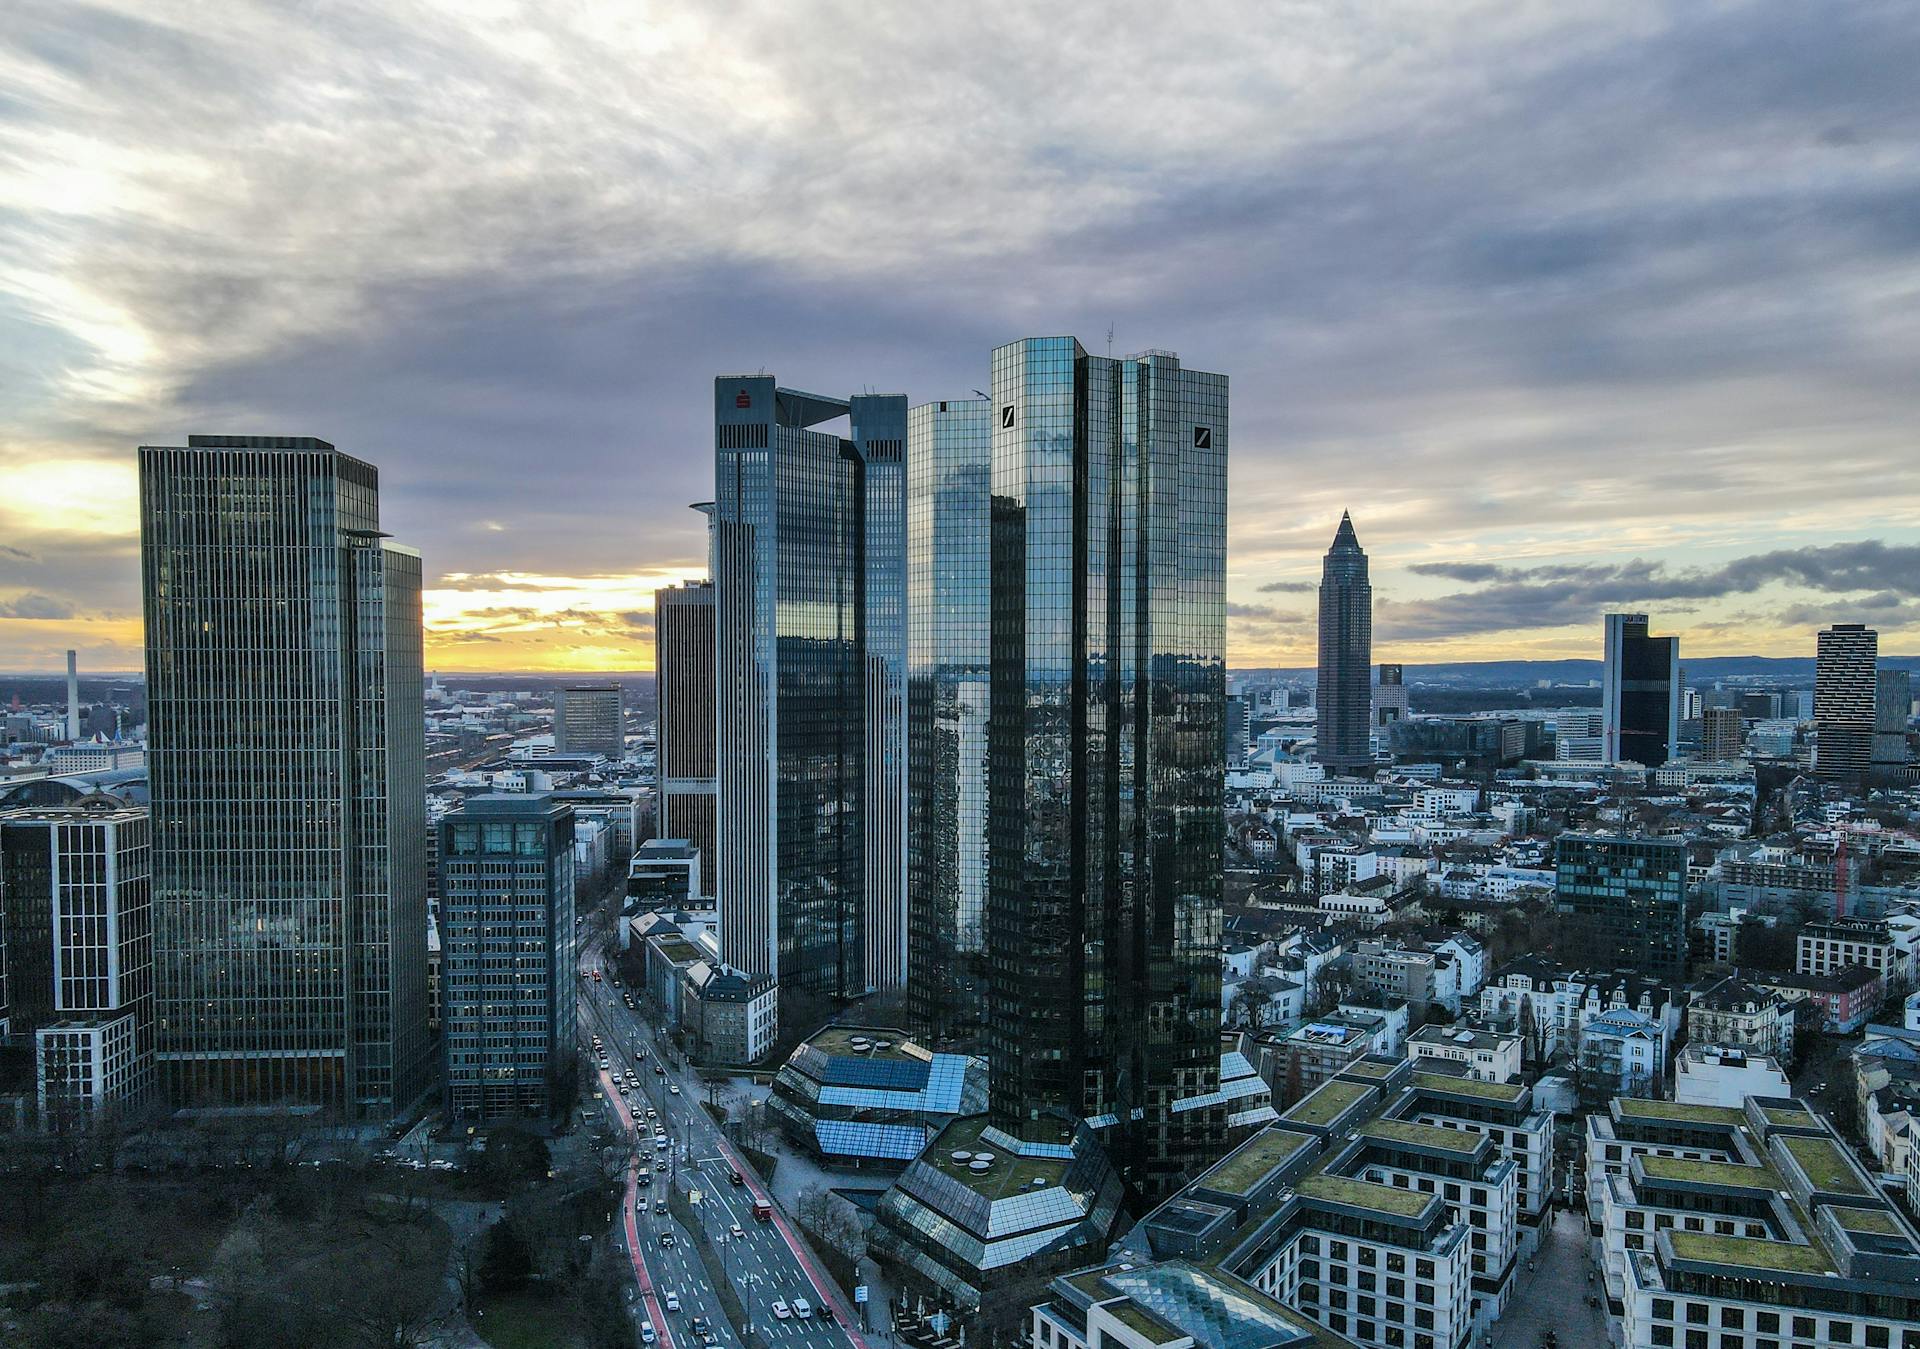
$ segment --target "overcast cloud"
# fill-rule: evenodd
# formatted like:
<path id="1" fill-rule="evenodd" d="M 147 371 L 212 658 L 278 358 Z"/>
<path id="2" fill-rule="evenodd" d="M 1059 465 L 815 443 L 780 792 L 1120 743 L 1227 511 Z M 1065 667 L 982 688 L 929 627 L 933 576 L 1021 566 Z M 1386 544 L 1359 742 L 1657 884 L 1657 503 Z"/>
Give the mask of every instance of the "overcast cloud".
<path id="1" fill-rule="evenodd" d="M 311 3 L 13 0 L 0 42 L 0 667 L 53 667 L 71 644 L 95 667 L 138 663 L 131 448 L 209 430 L 320 435 L 381 467 L 385 526 L 426 555 L 432 656 L 450 668 L 647 665 L 652 589 L 703 568 L 704 534 L 687 503 L 711 496 L 710 379 L 760 367 L 799 387 L 951 398 L 984 384 L 990 347 L 1022 335 L 1072 331 L 1096 350 L 1166 347 L 1233 378 L 1230 655 L 1248 664 L 1311 660 L 1311 615 L 1261 604 L 1261 593 L 1308 595 L 1343 507 L 1372 555 L 1383 658 L 1596 654 L 1602 606 L 1655 605 L 1693 651 L 1810 654 L 1815 625 L 1866 616 L 1892 651 L 1920 650 L 1912 596 L 1920 582 L 1920 157 L 1920 11 L 1908 3 L 1592 3 L 1066 5 Z"/>

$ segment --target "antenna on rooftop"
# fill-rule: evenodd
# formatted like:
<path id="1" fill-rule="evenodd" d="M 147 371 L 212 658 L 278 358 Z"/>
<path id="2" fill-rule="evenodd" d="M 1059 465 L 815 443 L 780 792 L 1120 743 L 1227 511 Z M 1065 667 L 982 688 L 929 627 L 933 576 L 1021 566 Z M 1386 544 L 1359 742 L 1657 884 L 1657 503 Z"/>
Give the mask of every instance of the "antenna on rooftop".
<path id="1" fill-rule="evenodd" d="M 1115 330 L 1114 324 L 1110 323 L 1107 328 L 1106 335 L 1107 356 L 1111 359 Z"/>

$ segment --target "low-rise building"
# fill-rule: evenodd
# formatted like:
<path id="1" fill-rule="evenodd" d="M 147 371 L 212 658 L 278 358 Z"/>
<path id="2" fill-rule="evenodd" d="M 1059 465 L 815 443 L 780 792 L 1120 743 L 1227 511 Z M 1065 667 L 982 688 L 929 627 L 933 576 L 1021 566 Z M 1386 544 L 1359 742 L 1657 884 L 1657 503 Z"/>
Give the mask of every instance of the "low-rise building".
<path id="1" fill-rule="evenodd" d="M 1791 1096 L 1791 1083 L 1777 1059 L 1738 1048 L 1701 1043 L 1688 1043 L 1676 1058 L 1673 1099 L 1678 1103 L 1738 1108 L 1747 1097 Z"/>
<path id="2" fill-rule="evenodd" d="M 1786 999 L 1734 973 L 1713 976 L 1693 988 L 1685 1014 L 1689 1040 L 1740 1049 L 1786 1062 L 1791 1056 L 1795 1023 L 1794 1011 Z"/>
<path id="3" fill-rule="evenodd" d="M 1615 1008 L 1586 1022 L 1580 1034 L 1578 1065 L 1581 1096 L 1588 1105 L 1596 1104 L 1616 1096 L 1652 1096 L 1665 1073 L 1665 1038 L 1660 1026 L 1649 1017 L 1633 1009 Z"/>
<path id="4" fill-rule="evenodd" d="M 1886 919 L 1831 919 L 1807 924 L 1797 936 L 1795 971 L 1802 974 L 1831 975 L 1855 964 L 1877 971 L 1889 985 L 1910 985 L 1914 974 L 1916 928 L 1912 923 L 1900 922 L 1898 933 Z"/>
<path id="5" fill-rule="evenodd" d="M 753 974 L 732 970 L 716 962 L 702 961 L 685 972 L 681 1024 L 691 1040 L 696 1061 L 709 1066 L 747 1065 L 759 1062 L 772 1049 L 777 1033 L 777 981 L 770 973 Z"/>
<path id="6" fill-rule="evenodd" d="M 1414 1032 L 1408 1038 L 1408 1054 L 1417 1064 L 1424 1059 L 1461 1064 L 1475 1080 L 1492 1083 L 1505 1083 L 1519 1078 L 1522 1067 L 1522 1043 L 1519 1035 L 1457 1026 L 1428 1025 Z"/>
<path id="7" fill-rule="evenodd" d="M 805 1152 L 828 1165 L 897 1170 L 918 1155 L 929 1140 L 956 1117 L 981 1113 L 986 1107 L 986 1066 L 984 1060 L 968 1055 L 930 1052 L 897 1029 L 828 1026 L 797 1046 L 775 1076 L 766 1107 L 788 1137 Z"/>
<path id="8" fill-rule="evenodd" d="M 1879 973 L 1866 966 L 1854 965 L 1826 974 L 1758 974 L 1751 976 L 1758 986 L 1790 1000 L 1811 1001 L 1822 1017 L 1822 1029 L 1831 1034 L 1850 1034 L 1862 1028 L 1884 1001 L 1885 981 Z"/>

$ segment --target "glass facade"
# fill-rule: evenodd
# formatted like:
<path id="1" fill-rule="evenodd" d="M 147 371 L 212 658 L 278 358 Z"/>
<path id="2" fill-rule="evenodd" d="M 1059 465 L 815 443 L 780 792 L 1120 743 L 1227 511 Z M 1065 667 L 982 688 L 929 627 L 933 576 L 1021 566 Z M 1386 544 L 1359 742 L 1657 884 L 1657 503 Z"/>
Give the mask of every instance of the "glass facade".
<path id="1" fill-rule="evenodd" d="M 1217 1091 L 1224 764 L 1224 570 L 1228 390 L 1225 376 L 1185 370 L 1166 352 L 1121 359 L 1090 357 L 1073 338 L 1041 338 L 1001 346 L 992 355 L 989 781 L 988 1030 L 992 1118 L 1010 1133 L 1055 1138 L 1058 1120 L 1113 1116 L 1120 1122 L 1105 1141 L 1131 1184 L 1153 1194 L 1210 1159 L 1225 1135 L 1224 1107 L 1174 1114 L 1173 1101 Z"/>
<path id="2" fill-rule="evenodd" d="M 715 613 L 716 835 L 726 841 L 715 866 L 723 960 L 737 970 L 775 973 L 782 984 L 848 998 L 900 983 L 905 965 L 904 397 L 881 396 L 836 400 L 778 388 L 769 376 L 716 379 L 716 486 L 711 541 Z M 849 438 L 811 428 L 848 418 Z"/>
<path id="3" fill-rule="evenodd" d="M 139 451 L 153 851 L 157 1042 L 161 1080 L 174 1106 L 300 1104 L 380 1120 L 408 1110 L 427 1088 L 424 729 L 419 556 L 380 537 L 376 470 L 313 438 L 192 436 L 187 447 L 144 447 Z"/>
<path id="4" fill-rule="evenodd" d="M 1319 589 L 1317 690 L 1316 760 L 1335 770 L 1371 767 L 1371 592 L 1367 557 L 1359 545 L 1349 516 L 1344 513 L 1336 537 L 1323 562 L 1323 578 Z"/>
<path id="5" fill-rule="evenodd" d="M 660 838 L 685 839 L 700 852 L 701 897 L 713 899 L 715 866 L 714 637 L 714 593 L 711 583 L 689 583 L 655 591 L 655 654 L 658 718 L 656 739 L 659 792 Z"/>
<path id="6" fill-rule="evenodd" d="M 1556 903 L 1559 910 L 1587 923 L 1611 955 L 1607 968 L 1630 968 L 1663 978 L 1679 979 L 1685 976 L 1687 949 L 1686 904 L 1686 848 L 1682 840 L 1564 834 L 1556 842 Z"/>
<path id="7" fill-rule="evenodd" d="M 576 955 L 575 925 L 574 818 L 572 808 L 542 793 L 522 796 L 481 796 L 441 821 L 444 895 L 441 904 L 442 980 L 446 1107 L 454 1118 L 486 1120 L 519 1115 L 550 1118 L 572 1102 L 577 1001 L 572 992 Z"/>
<path id="8" fill-rule="evenodd" d="M 908 645 L 909 960 L 908 1011 L 917 1029 L 937 1043 L 977 1035 L 982 1026 L 986 988 L 985 937 L 987 898 L 987 736 L 990 673 L 989 608 L 990 574 L 991 404 L 984 399 L 925 404 L 910 411 L 908 431 Z"/>
<path id="9" fill-rule="evenodd" d="M 1605 761 L 1612 763 L 1629 762 L 1657 768 L 1674 756 L 1678 748 L 1681 686 L 1677 637 L 1651 637 L 1646 614 L 1607 614 L 1604 620 L 1604 650 L 1602 692 L 1602 726 Z"/>
<path id="10" fill-rule="evenodd" d="M 618 684 L 563 686 L 556 701 L 554 724 L 554 747 L 557 754 L 585 754 L 617 759 L 624 753 L 624 715 L 622 691 Z"/>

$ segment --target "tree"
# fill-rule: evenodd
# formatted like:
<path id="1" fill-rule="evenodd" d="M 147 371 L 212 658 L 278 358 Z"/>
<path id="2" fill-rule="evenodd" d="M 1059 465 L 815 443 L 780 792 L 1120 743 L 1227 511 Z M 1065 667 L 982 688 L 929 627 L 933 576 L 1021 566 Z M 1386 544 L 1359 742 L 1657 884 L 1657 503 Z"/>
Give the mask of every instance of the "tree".
<path id="1" fill-rule="evenodd" d="M 477 1170 L 482 1181 L 501 1191 L 509 1190 L 527 1182 L 544 1179 L 551 1166 L 551 1155 L 546 1142 L 523 1126 L 510 1124 L 496 1127 L 489 1133 L 486 1151 L 481 1155 Z"/>
<path id="2" fill-rule="evenodd" d="M 483 1240 L 478 1276 L 481 1287 L 491 1291 L 513 1291 L 522 1288 L 530 1281 L 533 1272 L 532 1247 L 511 1220 L 499 1220 L 488 1229 Z"/>

